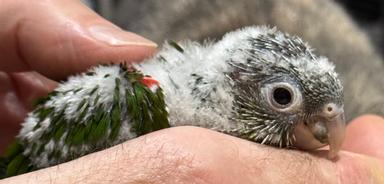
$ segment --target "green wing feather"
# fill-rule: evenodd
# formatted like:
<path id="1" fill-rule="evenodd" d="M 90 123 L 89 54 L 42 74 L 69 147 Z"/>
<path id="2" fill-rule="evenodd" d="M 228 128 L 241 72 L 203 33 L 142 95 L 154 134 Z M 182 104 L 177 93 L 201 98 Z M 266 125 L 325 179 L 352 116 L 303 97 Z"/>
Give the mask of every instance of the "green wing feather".
<path id="1" fill-rule="evenodd" d="M 184 49 L 178 44 L 174 41 L 170 40 L 169 39 L 168 44 L 177 50 L 182 53 L 184 52 Z"/>
<path id="2" fill-rule="evenodd" d="M 154 92 L 149 89 L 144 85 L 139 82 L 134 82 L 132 86 L 133 89 L 132 92 L 126 94 L 127 109 L 130 114 L 132 118 L 132 131 L 138 135 L 142 135 L 154 131 L 170 127 L 168 120 L 168 113 L 166 110 L 163 93 L 161 88 L 157 88 L 155 92 Z"/>
<path id="3" fill-rule="evenodd" d="M 32 165 L 30 161 L 27 157 L 23 155 L 23 151 L 24 151 L 23 147 L 17 140 L 16 142 L 10 145 L 7 149 L 3 157 L 0 158 L 0 179 L 16 175 L 22 174 L 27 172 L 32 171 L 35 169 Z"/>
<path id="4" fill-rule="evenodd" d="M 90 146 L 90 151 L 78 154 L 70 153 L 65 156 L 63 154 L 62 149 L 56 148 L 52 151 L 48 153 L 48 160 L 55 160 L 54 164 L 65 162 L 95 151 L 104 149 L 118 143 L 116 141 L 121 129 L 123 120 L 128 120 L 131 124 L 131 132 L 139 136 L 157 130 L 170 127 L 163 93 L 160 87 L 153 91 L 146 86 L 141 82 L 144 76 L 139 72 L 129 69 L 125 65 L 120 65 L 120 73 L 122 77 L 115 79 L 115 88 L 110 95 L 113 95 L 112 107 L 108 110 L 99 102 L 99 86 L 95 86 L 93 90 L 90 91 L 88 96 L 93 96 L 92 100 L 82 99 L 76 109 L 78 116 L 71 119 L 67 119 L 64 113 L 67 105 L 59 112 L 51 106 L 47 105 L 49 100 L 55 97 L 76 93 L 82 90 L 81 88 L 65 91 L 55 91 L 37 101 L 34 112 L 39 121 L 32 129 L 36 130 L 43 126 L 42 122 L 47 118 L 51 118 L 47 130 L 43 132 L 38 141 L 31 142 L 25 139 L 21 139 L 13 146 L 8 151 L 4 158 L 0 159 L 0 177 L 5 177 L 12 176 L 27 172 L 37 168 L 32 165 L 28 157 L 35 157 L 48 150 L 44 147 L 52 141 L 56 143 L 63 141 L 68 150 L 73 150 L 80 149 L 82 145 Z M 24 152 L 23 145 L 28 145 L 29 152 Z M 91 72 L 86 72 L 86 76 L 95 75 Z M 109 74 L 103 78 L 111 77 Z M 120 85 L 123 83 L 128 85 Z M 120 95 L 125 93 L 125 96 Z"/>

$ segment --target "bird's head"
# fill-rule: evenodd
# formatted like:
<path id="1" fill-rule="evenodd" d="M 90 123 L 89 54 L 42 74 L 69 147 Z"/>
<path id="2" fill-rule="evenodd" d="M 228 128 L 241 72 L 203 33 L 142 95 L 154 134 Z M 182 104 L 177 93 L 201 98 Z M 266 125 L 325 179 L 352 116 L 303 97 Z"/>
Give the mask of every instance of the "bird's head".
<path id="1" fill-rule="evenodd" d="M 318 57 L 313 54 L 311 48 L 298 37 L 288 35 L 270 28 L 256 28 L 250 27 L 231 33 L 222 39 L 222 45 L 232 45 L 226 48 L 228 53 L 227 57 L 231 70 L 226 74 L 233 88 L 234 103 L 233 104 L 234 120 L 241 123 L 241 128 L 235 130 L 240 135 L 250 140 L 281 147 L 295 147 L 310 150 L 326 145 L 330 145 L 329 157 L 334 158 L 340 149 L 344 138 L 345 128 L 343 105 L 343 88 L 332 64 L 325 57 Z"/>

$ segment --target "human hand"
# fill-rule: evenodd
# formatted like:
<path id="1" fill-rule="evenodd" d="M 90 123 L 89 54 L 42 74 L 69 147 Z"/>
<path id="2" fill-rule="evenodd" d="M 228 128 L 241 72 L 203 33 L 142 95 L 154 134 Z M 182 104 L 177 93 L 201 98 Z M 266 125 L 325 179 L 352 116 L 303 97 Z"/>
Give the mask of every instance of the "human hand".
<path id="1" fill-rule="evenodd" d="M 384 119 L 376 116 L 363 116 L 351 122 L 348 127 L 344 147 L 335 161 L 328 160 L 326 151 L 319 151 L 308 153 L 295 150 L 280 149 L 261 145 L 209 130 L 195 127 L 180 127 L 167 129 L 148 134 L 102 151 L 91 154 L 63 164 L 3 180 L 0 184 L 12 183 L 123 183 L 267 183 L 384 183 L 384 154 L 383 150 L 384 142 Z"/>
<path id="2" fill-rule="evenodd" d="M 17 133 L 21 123 L 29 110 L 33 101 L 37 98 L 45 95 L 54 88 L 57 84 L 54 80 L 64 79 L 68 75 L 83 71 L 95 64 L 127 61 L 128 62 L 139 61 L 155 52 L 156 44 L 144 38 L 129 32 L 122 31 L 121 29 L 97 15 L 79 1 L 73 0 L 24 1 L 20 0 L 0 0 L 0 121 L 0 153 L 4 151 L 5 146 L 9 144 Z"/>
<path id="3" fill-rule="evenodd" d="M 349 125 L 344 149 L 349 151 L 341 152 L 339 160 L 332 162 L 322 157 L 322 151 L 311 154 L 293 150 L 283 150 L 256 144 L 233 137 L 200 128 L 182 127 L 159 131 L 127 142 L 103 151 L 92 154 L 64 164 L 8 179 L 1 182 L 31 182 L 42 183 L 51 181 L 64 183 L 81 182 L 108 182 L 113 183 L 128 182 L 145 182 L 224 183 L 280 182 L 285 183 L 307 183 L 320 182 L 331 183 L 340 180 L 346 183 L 365 183 L 369 181 L 383 182 L 383 159 L 382 144 L 384 127 L 382 118 L 371 117 L 357 119 Z M 5 72 L 0 73 L 0 116 L 3 122 L 0 123 L 0 130 L 7 134 L 11 129 L 15 135 L 21 121 L 30 106 L 32 99 L 45 94 L 53 89 L 57 83 L 47 78 L 62 79 L 71 74 L 82 71 L 86 68 L 102 61 L 133 61 L 140 60 L 154 51 L 154 45 L 130 33 L 115 33 L 120 31 L 76 1 L 44 1 L 24 3 L 20 1 L 3 0 L 0 9 L 0 23 L 4 29 L 0 29 L 0 69 Z M 112 26 L 111 31 L 120 38 L 111 39 L 105 34 L 91 32 L 89 26 L 96 25 Z M 0 135 L 9 138 L 13 137 L 0 131 Z M 17 73 L 16 72 L 33 70 L 38 72 Z M 0 137 L 0 142 L 5 140 Z"/>

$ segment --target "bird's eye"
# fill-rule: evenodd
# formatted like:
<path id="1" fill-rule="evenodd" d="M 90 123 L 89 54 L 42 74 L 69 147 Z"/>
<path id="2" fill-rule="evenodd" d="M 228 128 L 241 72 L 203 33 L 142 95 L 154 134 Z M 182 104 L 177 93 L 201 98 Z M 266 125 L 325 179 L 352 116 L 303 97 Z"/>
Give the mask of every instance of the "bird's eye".
<path id="1" fill-rule="evenodd" d="M 292 94 L 290 90 L 286 88 L 282 87 L 278 87 L 273 90 L 273 100 L 276 105 L 282 106 L 286 106 L 290 104 L 292 100 Z"/>
<path id="2" fill-rule="evenodd" d="M 291 112 L 296 111 L 300 107 L 302 102 L 302 98 L 301 93 L 298 87 L 289 83 L 283 82 L 279 82 L 275 83 L 272 83 L 267 85 L 262 89 L 263 93 L 265 96 L 267 101 L 273 109 L 282 112 Z"/>

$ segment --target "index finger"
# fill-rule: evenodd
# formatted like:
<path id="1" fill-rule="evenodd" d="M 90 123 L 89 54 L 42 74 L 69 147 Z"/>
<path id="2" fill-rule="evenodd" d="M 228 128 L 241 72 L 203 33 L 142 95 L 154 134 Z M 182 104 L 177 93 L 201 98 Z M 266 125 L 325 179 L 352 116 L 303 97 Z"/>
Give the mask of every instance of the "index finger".
<path id="1" fill-rule="evenodd" d="M 384 159 L 384 118 L 374 115 L 364 115 L 353 120 L 347 127 L 345 142 L 344 141 L 343 149 L 349 151 L 368 155 L 379 158 Z"/>
<path id="2" fill-rule="evenodd" d="M 294 150 L 279 149 L 254 143 L 205 129 L 193 127 L 176 127 L 154 132 L 99 152 L 91 154 L 61 165 L 10 178 L 3 181 L 5 183 L 13 183 L 22 182 L 27 180 L 31 183 L 49 183 L 52 176 L 57 181 L 61 181 L 65 183 L 72 183 L 76 181 L 82 181 L 86 183 L 118 183 L 122 182 L 131 183 L 155 183 L 159 182 L 174 183 L 277 183 L 363 183 L 384 181 L 382 176 L 383 170 L 383 163 L 372 157 L 346 152 L 341 152 L 340 158 L 337 162 L 326 159 L 326 154 L 322 157 Z"/>

